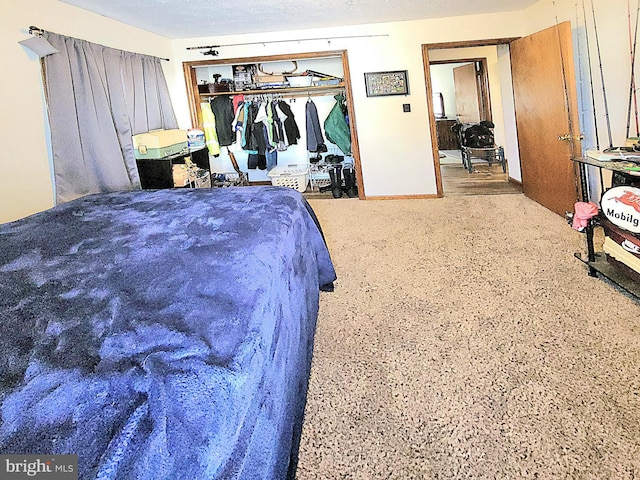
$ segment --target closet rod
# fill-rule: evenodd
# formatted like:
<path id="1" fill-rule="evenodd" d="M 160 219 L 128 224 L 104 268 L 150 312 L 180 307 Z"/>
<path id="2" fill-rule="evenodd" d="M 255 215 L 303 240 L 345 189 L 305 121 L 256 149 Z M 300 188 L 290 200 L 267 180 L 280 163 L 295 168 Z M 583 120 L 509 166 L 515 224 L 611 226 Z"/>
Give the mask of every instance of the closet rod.
<path id="1" fill-rule="evenodd" d="M 308 91 L 304 92 L 302 91 L 298 93 L 284 94 L 283 97 L 286 98 L 296 98 L 316 96 L 325 96 L 331 94 L 342 93 L 343 95 L 346 93 L 344 88 L 338 88 L 334 89 L 328 89 L 321 91 Z"/>
<path id="2" fill-rule="evenodd" d="M 279 98 L 298 98 L 316 96 L 324 96 L 339 93 L 346 94 L 346 91 L 344 87 L 339 87 L 332 89 L 323 89 L 322 91 L 314 90 L 305 90 L 301 89 L 296 92 L 276 92 L 252 93 L 244 95 L 240 92 L 229 92 L 230 96 L 242 94 L 246 99 L 258 98 L 271 96 Z"/>

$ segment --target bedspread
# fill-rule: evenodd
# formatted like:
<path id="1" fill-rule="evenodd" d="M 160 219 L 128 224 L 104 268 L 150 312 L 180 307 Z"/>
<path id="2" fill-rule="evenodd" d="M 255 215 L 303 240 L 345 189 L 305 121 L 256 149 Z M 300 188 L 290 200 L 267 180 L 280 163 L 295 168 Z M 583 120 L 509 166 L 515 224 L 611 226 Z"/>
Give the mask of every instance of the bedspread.
<path id="1" fill-rule="evenodd" d="M 80 479 L 183 479 L 236 478 L 277 479 L 292 476 L 305 401 L 320 287 L 331 285 L 336 276 L 322 234 L 305 199 L 293 189 L 266 187 L 146 191 L 91 195 L 0 227 L 0 454 L 79 454 Z"/>

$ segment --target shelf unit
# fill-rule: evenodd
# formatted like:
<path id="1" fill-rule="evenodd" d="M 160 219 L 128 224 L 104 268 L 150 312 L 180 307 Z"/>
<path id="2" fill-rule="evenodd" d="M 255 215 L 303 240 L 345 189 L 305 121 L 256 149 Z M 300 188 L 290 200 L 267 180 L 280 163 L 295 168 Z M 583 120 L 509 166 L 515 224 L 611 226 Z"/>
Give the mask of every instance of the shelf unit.
<path id="1" fill-rule="evenodd" d="M 189 151 L 171 155 L 157 159 L 152 158 L 140 159 L 136 159 L 142 189 L 159 189 L 174 188 L 173 167 L 174 164 L 185 164 L 185 157 L 190 157 L 194 164 L 198 167 L 208 172 L 210 171 L 207 147 L 203 147 Z"/>
<path id="2" fill-rule="evenodd" d="M 579 252 L 574 254 L 575 257 L 588 266 L 588 272 L 590 276 L 595 277 L 601 275 L 621 288 L 631 294 L 640 300 L 640 284 L 626 275 L 619 269 L 607 261 L 604 252 L 596 250 L 594 243 L 594 230 L 598 226 L 592 221 L 590 221 L 584 231 L 586 236 L 587 256 L 585 259 Z M 581 158 L 574 158 L 573 161 L 578 164 L 579 168 L 582 197 L 583 202 L 589 202 L 587 179 L 587 168 L 590 166 L 603 170 L 616 171 L 626 173 L 633 171 L 637 171 L 638 165 L 624 160 L 603 162 L 585 156 Z"/>

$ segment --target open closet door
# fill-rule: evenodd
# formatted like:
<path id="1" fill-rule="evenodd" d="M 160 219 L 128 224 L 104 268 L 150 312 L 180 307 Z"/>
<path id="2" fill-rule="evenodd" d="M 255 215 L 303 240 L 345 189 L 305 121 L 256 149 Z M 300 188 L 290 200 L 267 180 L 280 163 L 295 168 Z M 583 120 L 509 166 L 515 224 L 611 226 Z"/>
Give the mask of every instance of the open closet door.
<path id="1" fill-rule="evenodd" d="M 570 158 L 581 155 L 578 108 L 570 22 L 563 23 L 511 42 L 510 47 L 518 139 L 520 153 L 523 189 L 525 195 L 561 216 L 567 211 L 572 211 L 578 198 L 576 167 Z"/>

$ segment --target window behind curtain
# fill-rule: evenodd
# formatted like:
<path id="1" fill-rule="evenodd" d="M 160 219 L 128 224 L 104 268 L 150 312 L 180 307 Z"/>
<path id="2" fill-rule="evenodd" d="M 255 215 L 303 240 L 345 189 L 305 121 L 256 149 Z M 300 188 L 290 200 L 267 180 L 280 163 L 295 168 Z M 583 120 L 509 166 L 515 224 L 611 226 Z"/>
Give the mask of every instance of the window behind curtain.
<path id="1" fill-rule="evenodd" d="M 44 58 L 44 73 L 51 134 L 56 195 L 57 202 L 62 203 L 92 193 L 141 189 L 133 150 L 132 135 L 155 129 L 177 128 L 177 122 L 171 103 L 160 59 L 144 55 L 128 52 L 45 31 L 44 36 L 60 52 Z"/>

